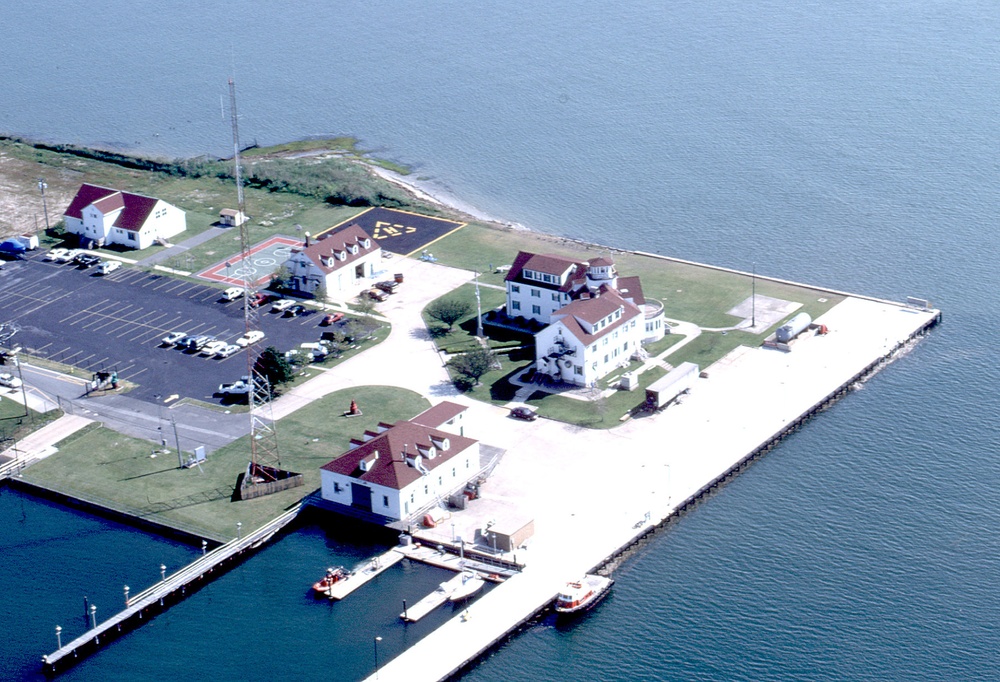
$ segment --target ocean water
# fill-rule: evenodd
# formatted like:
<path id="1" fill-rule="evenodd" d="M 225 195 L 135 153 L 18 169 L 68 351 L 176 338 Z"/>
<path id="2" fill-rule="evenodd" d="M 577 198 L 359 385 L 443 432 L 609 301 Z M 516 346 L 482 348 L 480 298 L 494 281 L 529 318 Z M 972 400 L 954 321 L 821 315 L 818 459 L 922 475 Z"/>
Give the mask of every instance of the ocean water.
<path id="1" fill-rule="evenodd" d="M 990 679 L 1000 670 L 997 428 L 996 254 L 1000 251 L 996 142 L 1000 104 L 1000 15 L 989 1 L 805 0 L 634 2 L 621 7 L 585 0 L 514 9 L 507 3 L 323 3 L 312 0 L 239 8 L 218 1 L 173 3 L 169 10 L 134 1 L 110 0 L 100 8 L 24 2 L 4 9 L 0 49 L 6 95 L 0 99 L 0 131 L 167 156 L 227 153 L 230 137 L 219 103 L 230 73 L 237 75 L 243 139 L 267 144 L 314 135 L 353 134 L 381 155 L 413 166 L 420 180 L 486 214 L 542 231 L 722 265 L 886 298 L 927 297 L 944 310 L 944 323 L 926 340 L 664 532 L 619 571 L 614 593 L 596 612 L 567 628 L 544 622 L 510 641 L 467 675 L 471 679 Z M 137 666 L 130 680 L 156 677 L 150 658 L 167 662 L 172 680 L 190 670 L 231 678 L 247 649 L 220 619 L 238 606 L 263 636 L 303 620 L 319 640 L 332 641 L 339 625 L 310 620 L 298 606 L 264 597 L 259 576 L 295 576 L 286 588 L 312 576 L 290 551 L 295 534 L 166 615 L 176 631 L 214 635 L 204 647 L 185 646 L 157 622 L 73 671 L 76 679 L 105 679 L 118 659 Z M 370 631 L 354 646 L 338 647 L 336 657 L 310 637 L 281 639 L 282 655 L 296 660 L 296 678 L 354 679 L 368 672 Z M 0 619 L 31 622 L 36 615 L 12 605 Z M 322 540 L 315 561 L 350 545 Z M 19 565 L 20 574 L 36 561 L 59 561 L 54 548 Z M 352 604 L 360 618 L 377 599 Z"/>

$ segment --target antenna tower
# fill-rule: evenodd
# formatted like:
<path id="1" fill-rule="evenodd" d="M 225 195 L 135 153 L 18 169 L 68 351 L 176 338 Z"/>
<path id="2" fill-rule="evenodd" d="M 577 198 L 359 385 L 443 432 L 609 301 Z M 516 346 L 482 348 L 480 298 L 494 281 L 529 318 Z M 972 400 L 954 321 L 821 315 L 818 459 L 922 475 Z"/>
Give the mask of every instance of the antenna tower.
<path id="1" fill-rule="evenodd" d="M 280 463 L 276 430 L 272 417 L 270 388 L 268 380 L 257 368 L 257 360 L 264 348 L 262 335 L 254 334 L 262 338 L 247 346 L 246 352 L 247 370 L 246 376 L 250 378 L 248 398 L 250 410 L 250 460 L 243 481 L 243 487 L 269 483 L 281 478 Z M 247 334 L 260 330 L 259 307 L 251 305 L 256 283 L 256 270 L 253 266 L 250 239 L 243 187 L 235 87 L 234 80 L 229 78 L 230 108 L 234 150 L 234 173 L 237 189 L 241 251 L 241 266 L 237 274 L 241 277 L 244 290 L 243 302 L 245 330 Z"/>

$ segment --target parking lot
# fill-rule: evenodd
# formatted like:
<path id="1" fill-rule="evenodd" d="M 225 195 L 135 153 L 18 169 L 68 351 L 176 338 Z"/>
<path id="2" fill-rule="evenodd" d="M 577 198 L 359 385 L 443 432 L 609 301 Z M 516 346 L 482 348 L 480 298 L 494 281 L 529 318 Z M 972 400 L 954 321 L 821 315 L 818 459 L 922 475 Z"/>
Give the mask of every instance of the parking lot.
<path id="1" fill-rule="evenodd" d="M 130 395 L 144 400 L 165 399 L 173 395 L 217 402 L 213 394 L 220 383 L 237 380 L 247 372 L 245 350 L 221 360 L 162 346 L 159 339 L 172 331 L 211 336 L 230 343 L 244 334 L 243 301 L 222 302 L 221 289 L 125 267 L 102 277 L 68 264 L 44 262 L 40 253 L 27 260 L 8 263 L 0 274 L 0 290 L 5 291 L 0 306 L 0 322 L 14 322 L 21 329 L 13 340 L 29 354 L 94 372 L 100 370 L 117 371 L 119 378 L 139 385 Z M 310 310 L 294 319 L 269 312 L 269 305 L 260 312 L 260 329 L 266 333 L 264 344 L 287 350 L 320 338 L 322 313 Z"/>

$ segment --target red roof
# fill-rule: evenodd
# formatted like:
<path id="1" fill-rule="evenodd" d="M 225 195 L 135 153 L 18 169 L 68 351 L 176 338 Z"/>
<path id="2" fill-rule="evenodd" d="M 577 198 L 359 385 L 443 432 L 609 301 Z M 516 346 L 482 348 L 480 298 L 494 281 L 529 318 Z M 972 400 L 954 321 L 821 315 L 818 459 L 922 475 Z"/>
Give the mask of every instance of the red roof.
<path id="1" fill-rule="evenodd" d="M 411 422 L 434 428 L 439 428 L 444 424 L 468 409 L 467 407 L 459 404 L 447 401 L 443 401 L 420 414 L 410 420 Z"/>
<path id="2" fill-rule="evenodd" d="M 81 186 L 76 195 L 64 213 L 65 216 L 83 220 L 82 212 L 87 206 L 93 205 L 104 214 L 120 209 L 124 209 L 116 218 L 114 226 L 125 230 L 136 231 L 140 230 L 152 212 L 159 199 L 85 183 Z"/>
<path id="3" fill-rule="evenodd" d="M 506 276 L 505 281 L 525 283 L 544 288 L 565 291 L 572 290 L 574 282 L 585 276 L 587 265 L 562 256 L 539 254 L 521 251 L 514 260 Z M 560 277 L 569 270 L 565 283 L 547 283 L 534 279 L 528 279 L 523 276 L 524 269 Z"/>
<path id="4" fill-rule="evenodd" d="M 645 305 L 645 300 L 641 284 L 640 276 L 631 276 L 629 277 L 622 277 L 618 278 L 617 289 L 623 298 L 630 301 L 637 306 Z"/>
<path id="5" fill-rule="evenodd" d="M 332 232 L 326 233 L 317 238 L 308 246 L 301 249 L 301 253 L 307 256 L 311 262 L 325 274 L 329 274 L 381 248 L 356 222 Z M 338 259 L 334 254 L 339 251 L 346 252 L 346 258 L 342 260 Z M 349 247 L 355 244 L 358 248 L 358 254 L 352 254 Z M 369 247 L 365 248 L 363 244 L 366 238 L 369 242 Z"/>
<path id="6" fill-rule="evenodd" d="M 422 466 L 431 472 L 477 444 L 475 440 L 445 432 L 409 421 L 400 421 L 384 432 L 322 466 L 321 469 L 382 486 L 400 490 L 417 480 L 423 475 L 419 469 L 407 463 L 407 455 L 413 457 L 420 453 L 418 447 L 426 449 L 434 447 L 433 439 L 440 443 L 447 440 L 449 444 L 448 450 L 436 449 L 436 455 L 433 459 L 421 457 Z M 371 464 L 366 472 L 360 465 L 363 459 Z M 373 459 L 376 452 L 379 458 Z"/>
<path id="7" fill-rule="evenodd" d="M 583 343 L 587 345 L 620 327 L 632 319 L 642 314 L 638 307 L 626 300 L 615 290 L 608 287 L 602 287 L 597 297 L 577 299 L 553 313 L 553 323 L 562 323 L 572 335 Z M 624 309 L 621 317 L 593 333 L 581 324 L 581 320 L 591 326 L 612 314 L 620 307 Z"/>

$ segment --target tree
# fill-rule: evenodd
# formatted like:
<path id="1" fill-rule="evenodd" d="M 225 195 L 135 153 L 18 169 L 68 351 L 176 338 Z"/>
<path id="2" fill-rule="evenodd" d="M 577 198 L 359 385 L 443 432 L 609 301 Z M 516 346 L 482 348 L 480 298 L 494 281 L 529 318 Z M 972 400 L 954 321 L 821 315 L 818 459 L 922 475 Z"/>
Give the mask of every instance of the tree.
<path id="1" fill-rule="evenodd" d="M 478 347 L 468 352 L 454 357 L 446 364 L 466 379 L 471 386 L 478 385 L 480 378 L 496 366 L 498 362 L 495 353 L 487 347 Z"/>
<path id="2" fill-rule="evenodd" d="M 255 374 L 259 374 L 267 379 L 272 397 L 276 394 L 277 388 L 293 379 L 295 373 L 292 366 L 278 349 L 273 346 L 269 346 L 263 350 L 256 360 L 254 366 Z"/>
<path id="3" fill-rule="evenodd" d="M 425 311 L 428 316 L 445 324 L 450 332 L 455 322 L 468 315 L 472 312 L 473 306 L 470 301 L 454 298 L 448 298 L 446 299 L 439 299 L 428 305 Z"/>

